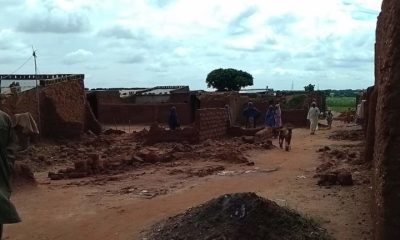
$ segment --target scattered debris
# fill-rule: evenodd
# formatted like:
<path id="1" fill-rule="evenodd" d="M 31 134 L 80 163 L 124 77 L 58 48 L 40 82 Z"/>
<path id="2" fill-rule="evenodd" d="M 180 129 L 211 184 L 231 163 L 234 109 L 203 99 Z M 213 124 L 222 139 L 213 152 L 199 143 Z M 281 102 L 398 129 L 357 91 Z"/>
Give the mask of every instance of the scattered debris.
<path id="1" fill-rule="evenodd" d="M 344 140 L 359 141 L 364 139 L 364 132 L 361 130 L 339 130 L 341 131 L 336 131 L 332 133 L 329 137 L 330 139 L 339 140 Z"/>
<path id="2" fill-rule="evenodd" d="M 333 148 L 326 146 L 319 149 L 316 151 L 322 153 L 320 158 L 322 162 L 316 169 L 316 173 L 313 177 L 318 178 L 317 184 L 323 186 L 341 185 L 342 186 L 350 186 L 354 184 L 354 177 L 355 175 L 358 179 L 357 183 L 364 184 L 369 184 L 369 179 L 360 179 L 361 176 L 366 176 L 366 174 L 360 174 L 359 167 L 367 167 L 363 165 L 360 165 L 364 162 L 361 159 L 363 149 L 361 145 L 343 145 Z M 368 170 L 364 170 L 365 172 Z"/>

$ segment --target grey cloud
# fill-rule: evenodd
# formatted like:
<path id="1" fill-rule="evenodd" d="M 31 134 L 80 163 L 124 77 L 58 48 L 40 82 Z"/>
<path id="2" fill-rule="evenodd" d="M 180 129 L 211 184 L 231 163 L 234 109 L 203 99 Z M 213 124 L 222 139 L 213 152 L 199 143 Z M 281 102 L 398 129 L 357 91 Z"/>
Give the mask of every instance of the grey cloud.
<path id="1" fill-rule="evenodd" d="M 289 35 L 290 33 L 290 27 L 299 21 L 298 17 L 292 14 L 285 14 L 285 15 L 273 17 L 268 20 L 267 25 L 271 27 L 273 29 L 275 33 L 278 33 L 282 35 Z"/>
<path id="2" fill-rule="evenodd" d="M 290 52 L 285 51 L 281 51 L 279 52 L 278 52 L 273 56 L 272 61 L 277 62 L 286 62 L 291 60 L 292 58 L 292 56 Z"/>
<path id="3" fill-rule="evenodd" d="M 114 26 L 102 30 L 97 34 L 100 36 L 111 38 L 124 39 L 141 39 L 140 35 L 138 34 L 134 34 L 130 29 L 120 26 Z"/>
<path id="4" fill-rule="evenodd" d="M 145 57 L 141 54 L 135 54 L 137 55 L 130 56 L 120 60 L 117 62 L 124 64 L 128 64 L 141 63 L 145 61 Z"/>
<path id="5" fill-rule="evenodd" d="M 69 13 L 62 11 L 58 9 L 52 9 L 41 14 L 35 14 L 31 16 L 20 21 L 17 26 L 17 30 L 24 32 L 31 33 L 77 33 L 84 32 L 90 29 L 90 23 L 88 18 L 83 14 L 76 12 Z"/>
<path id="6" fill-rule="evenodd" d="M 249 7 L 242 12 L 231 21 L 228 26 L 228 34 L 233 35 L 239 35 L 244 34 L 250 31 L 252 30 L 247 26 L 246 25 L 246 21 L 252 16 L 256 13 L 257 13 L 258 9 L 255 7 Z"/>
<path id="7" fill-rule="evenodd" d="M 21 49 L 27 46 L 24 44 L 18 40 L 16 35 L 11 31 L 6 29 L 2 30 L 0 28 L 0 50 L 14 50 Z"/>
<path id="8" fill-rule="evenodd" d="M 31 50 L 30 46 L 26 45 L 25 43 L 18 39 L 18 36 L 12 31 L 8 29 L 5 29 L 1 30 L 0 28 L 0 63 L 4 64 L 11 63 L 18 63 L 27 59 L 31 54 Z"/>

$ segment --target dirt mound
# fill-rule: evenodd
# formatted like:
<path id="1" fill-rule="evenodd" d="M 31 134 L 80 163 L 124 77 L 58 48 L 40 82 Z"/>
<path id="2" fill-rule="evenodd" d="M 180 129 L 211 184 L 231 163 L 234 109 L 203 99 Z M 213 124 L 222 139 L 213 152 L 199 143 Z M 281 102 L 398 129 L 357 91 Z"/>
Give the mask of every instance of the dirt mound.
<path id="1" fill-rule="evenodd" d="M 364 139 L 364 134 L 362 130 L 342 130 L 340 131 L 336 131 L 331 135 L 329 137 L 330 139 L 339 140 L 344 140 L 359 141 Z"/>
<path id="2" fill-rule="evenodd" d="M 271 240 L 280 239 L 316 239 L 320 240 L 327 239 L 332 239 L 325 229 L 321 228 L 313 221 L 302 216 L 298 213 L 292 210 L 281 207 L 274 202 L 268 200 L 260 197 L 253 193 L 235 193 L 221 196 L 197 207 L 190 209 L 184 213 L 171 218 L 162 223 L 155 225 L 151 231 L 147 234 L 146 238 L 150 240 L 161 239 L 173 239 L 177 240 L 189 239 L 193 240 L 200 239 L 221 239 L 244 240 L 267 239 Z"/>

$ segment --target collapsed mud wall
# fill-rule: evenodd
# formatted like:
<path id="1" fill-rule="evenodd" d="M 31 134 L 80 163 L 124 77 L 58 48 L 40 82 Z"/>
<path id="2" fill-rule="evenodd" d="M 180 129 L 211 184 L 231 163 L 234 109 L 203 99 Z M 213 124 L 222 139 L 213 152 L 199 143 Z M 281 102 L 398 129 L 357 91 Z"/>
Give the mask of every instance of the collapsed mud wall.
<path id="1" fill-rule="evenodd" d="M 140 124 L 157 122 L 160 123 L 168 123 L 168 119 L 170 110 L 172 106 L 176 107 L 179 119 L 182 125 L 190 124 L 191 120 L 191 107 L 189 103 L 168 103 L 164 104 L 98 104 L 98 118 L 101 123 L 106 124 Z"/>
<path id="2" fill-rule="evenodd" d="M 374 180 L 375 204 L 375 228 L 374 235 L 375 239 L 381 240 L 400 239 L 400 196 L 399 192 L 400 188 L 400 152 L 398 148 L 400 145 L 400 2 L 397 0 L 384 0 L 382 6 L 382 12 L 379 14 L 376 35 L 376 53 L 375 60 L 376 76 L 377 104 L 375 122 L 374 165 L 375 163 Z"/>
<path id="3" fill-rule="evenodd" d="M 226 112 L 224 108 L 209 108 L 207 109 L 200 109 L 196 111 L 196 128 L 198 132 L 199 136 L 199 140 L 202 141 L 208 139 L 213 139 L 222 137 L 226 135 L 228 126 L 227 121 L 227 117 Z"/>
<path id="4" fill-rule="evenodd" d="M 2 102 L 1 106 L 1 110 L 5 111 L 6 112 L 10 115 L 21 113 L 29 112 L 32 115 L 36 122 L 38 122 L 38 101 L 40 94 L 39 96 L 34 88 L 33 90 L 25 91 L 18 95 L 14 95 L 10 96 L 4 100 Z"/>
<path id="5" fill-rule="evenodd" d="M 86 98 L 83 86 L 78 82 L 66 82 L 64 83 L 58 83 L 47 87 L 41 91 L 41 120 L 42 131 L 45 136 L 54 137 L 79 137 L 84 130 L 85 117 L 85 106 Z"/>
<path id="6" fill-rule="evenodd" d="M 73 138 L 79 137 L 85 130 L 91 130 L 95 133 L 101 127 L 96 124 L 95 118 L 86 124 L 86 120 L 94 116 L 89 112 L 90 108 L 87 104 L 84 90 L 83 79 L 69 81 L 56 83 L 39 89 L 40 90 L 33 89 L 26 91 L 14 96 L 10 96 L 2 102 L 1 109 L 5 111 L 9 114 L 14 114 L 27 112 L 31 113 L 40 128 L 42 136 L 60 138 L 60 137 Z M 38 108 L 38 98 L 40 103 Z"/>

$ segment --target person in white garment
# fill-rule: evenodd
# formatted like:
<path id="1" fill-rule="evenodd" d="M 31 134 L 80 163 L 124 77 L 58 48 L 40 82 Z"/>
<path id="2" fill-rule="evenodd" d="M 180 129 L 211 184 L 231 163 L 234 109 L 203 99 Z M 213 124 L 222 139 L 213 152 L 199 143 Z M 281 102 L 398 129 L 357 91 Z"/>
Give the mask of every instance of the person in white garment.
<path id="1" fill-rule="evenodd" d="M 314 135 L 318 125 L 318 121 L 320 113 L 320 111 L 318 107 L 317 107 L 315 102 L 313 102 L 309 110 L 307 118 L 310 122 L 310 134 L 313 135 Z"/>

